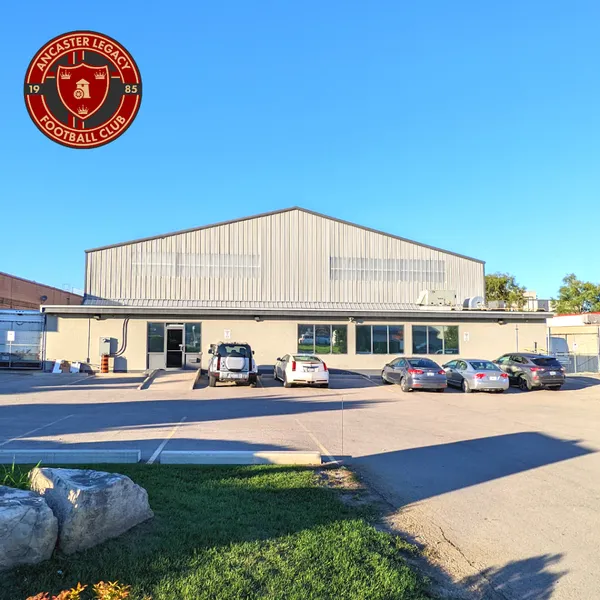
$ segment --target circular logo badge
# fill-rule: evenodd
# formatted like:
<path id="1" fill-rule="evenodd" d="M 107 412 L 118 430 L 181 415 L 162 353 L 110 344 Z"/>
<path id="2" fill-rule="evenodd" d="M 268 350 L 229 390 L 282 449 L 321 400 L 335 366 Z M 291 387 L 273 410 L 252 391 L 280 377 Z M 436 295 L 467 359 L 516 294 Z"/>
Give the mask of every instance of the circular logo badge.
<path id="1" fill-rule="evenodd" d="M 74 31 L 54 38 L 36 53 L 26 72 L 24 93 L 27 109 L 36 126 L 48 137 L 59 144 L 74 148 L 94 148 L 111 142 L 124 133 L 136 117 L 141 103 L 142 85 L 140 73 L 135 62 L 127 50 L 120 44 L 106 35 L 90 31 Z"/>

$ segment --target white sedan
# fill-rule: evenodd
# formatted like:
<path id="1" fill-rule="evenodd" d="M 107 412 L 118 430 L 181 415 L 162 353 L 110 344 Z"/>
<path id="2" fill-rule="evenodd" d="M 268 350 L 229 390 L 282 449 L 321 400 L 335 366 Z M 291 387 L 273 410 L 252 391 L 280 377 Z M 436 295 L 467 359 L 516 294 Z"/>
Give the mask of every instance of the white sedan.
<path id="1" fill-rule="evenodd" d="M 274 378 L 282 381 L 284 386 L 288 388 L 295 384 L 315 385 L 321 387 L 327 388 L 329 385 L 329 372 L 326 364 L 321 359 L 316 356 L 307 354 L 289 354 L 278 358 L 274 368 Z"/>

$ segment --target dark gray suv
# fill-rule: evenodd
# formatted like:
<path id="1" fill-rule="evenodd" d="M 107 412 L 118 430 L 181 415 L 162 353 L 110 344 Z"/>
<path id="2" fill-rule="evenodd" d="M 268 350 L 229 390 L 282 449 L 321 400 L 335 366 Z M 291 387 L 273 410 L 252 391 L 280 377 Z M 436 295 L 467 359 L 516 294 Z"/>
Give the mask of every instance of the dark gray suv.
<path id="1" fill-rule="evenodd" d="M 527 353 L 510 353 L 502 356 L 493 362 L 509 375 L 510 382 L 515 385 L 518 385 L 521 390 L 526 391 L 536 388 L 547 388 L 553 390 L 559 390 L 565 382 L 565 370 L 557 359 L 550 356 Z"/>

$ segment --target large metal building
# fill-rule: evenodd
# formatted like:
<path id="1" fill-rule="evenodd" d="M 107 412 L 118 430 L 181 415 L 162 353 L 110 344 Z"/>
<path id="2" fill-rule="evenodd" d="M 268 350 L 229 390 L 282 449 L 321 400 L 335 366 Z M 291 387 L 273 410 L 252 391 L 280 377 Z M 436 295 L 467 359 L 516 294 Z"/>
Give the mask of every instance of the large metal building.
<path id="1" fill-rule="evenodd" d="M 394 354 L 495 356 L 506 351 L 542 348 L 545 343 L 545 313 L 507 313 L 483 309 L 484 262 L 299 208 L 293 208 L 86 251 L 85 296 L 82 306 L 43 306 L 47 317 L 46 356 L 50 359 L 78 360 L 96 368 L 107 346 L 114 355 L 114 370 L 137 371 L 149 368 L 197 368 L 211 343 L 229 339 L 250 342 L 260 365 L 272 365 L 278 356 L 292 352 L 318 352 L 335 368 L 379 368 Z M 473 298 L 471 311 L 462 309 Z"/>

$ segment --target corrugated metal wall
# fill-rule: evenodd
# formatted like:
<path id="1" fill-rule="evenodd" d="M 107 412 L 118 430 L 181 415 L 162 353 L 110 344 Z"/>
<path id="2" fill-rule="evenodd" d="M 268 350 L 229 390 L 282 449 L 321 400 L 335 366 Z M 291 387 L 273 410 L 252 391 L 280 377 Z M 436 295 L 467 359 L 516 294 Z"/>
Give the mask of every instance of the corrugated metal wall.
<path id="1" fill-rule="evenodd" d="M 299 210 L 292 210 L 156 239 L 95 251 L 88 253 L 87 294 L 101 298 L 125 301 L 154 300 L 285 301 L 371 303 L 414 303 L 422 289 L 447 289 L 456 291 L 459 300 L 484 293 L 483 264 Z M 333 272 L 331 264 L 346 266 Z M 397 276 L 395 269 L 407 269 Z"/>

